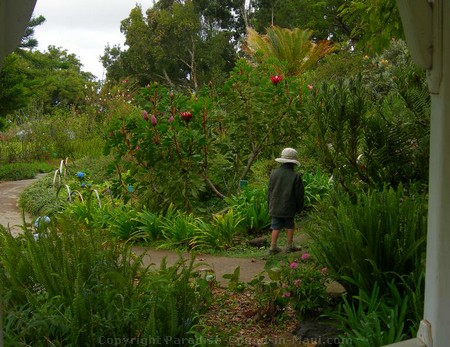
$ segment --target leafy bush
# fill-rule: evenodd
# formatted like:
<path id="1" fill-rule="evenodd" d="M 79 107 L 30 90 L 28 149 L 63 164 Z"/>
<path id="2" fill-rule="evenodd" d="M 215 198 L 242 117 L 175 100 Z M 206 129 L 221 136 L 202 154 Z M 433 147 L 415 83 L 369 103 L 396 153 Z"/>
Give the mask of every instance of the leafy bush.
<path id="1" fill-rule="evenodd" d="M 237 194 L 226 199 L 226 201 L 232 210 L 234 214 L 242 218 L 241 226 L 250 234 L 256 234 L 269 226 L 271 220 L 268 212 L 267 199 L 267 193 L 265 188 L 251 188 L 247 186 L 241 189 Z"/>
<path id="2" fill-rule="evenodd" d="M 369 292 L 377 282 L 382 291 L 386 289 L 388 283 L 399 275 L 408 275 L 419 272 L 424 266 L 427 220 L 427 206 L 425 197 L 413 191 L 407 192 L 400 186 L 396 191 L 390 187 L 380 191 L 372 190 L 366 193 L 360 192 L 354 199 L 348 194 L 337 191 L 332 194 L 321 212 L 314 217 L 318 228 L 314 230 L 310 229 L 306 230 L 313 241 L 310 246 L 316 257 L 333 272 L 351 295 L 355 295 L 359 289 Z"/>
<path id="3" fill-rule="evenodd" d="M 4 164 L 0 166 L 0 181 L 11 181 L 27 179 L 35 178 L 37 173 L 44 173 L 48 172 L 52 170 L 52 166 L 46 162 L 42 162 L 22 163 L 18 163 Z"/>
<path id="4" fill-rule="evenodd" d="M 391 48 L 372 60 L 366 59 L 364 73 L 342 77 L 336 80 L 330 80 L 316 87 L 316 92 L 304 95 L 303 102 L 304 112 L 310 116 L 311 125 L 306 135 L 307 139 L 304 144 L 311 156 L 317 158 L 323 168 L 333 175 L 337 183 L 347 187 L 364 185 L 370 187 L 382 188 L 385 183 L 395 187 L 401 183 L 417 182 L 426 183 L 428 179 L 429 131 L 429 122 L 431 111 L 430 97 L 425 80 L 425 73 L 414 66 L 404 42 L 393 41 Z"/>
<path id="5" fill-rule="evenodd" d="M 161 217 L 157 214 L 147 210 L 139 212 L 135 219 L 138 224 L 137 229 L 145 235 L 141 236 L 146 240 L 150 242 L 154 242 L 160 240 L 162 237 L 162 224 Z"/>
<path id="6" fill-rule="evenodd" d="M 43 215 L 51 215 L 60 210 L 62 201 L 56 199 L 56 191 L 53 187 L 53 178 L 49 175 L 39 179 L 32 184 L 26 187 L 19 197 L 18 204 L 20 208 L 34 216 Z"/>
<path id="7" fill-rule="evenodd" d="M 283 308 L 289 305 L 299 313 L 304 318 L 316 317 L 326 309 L 329 305 L 327 290 L 328 279 L 328 270 L 323 267 L 319 267 L 316 263 L 312 261 L 308 253 L 302 253 L 300 260 L 291 257 L 281 260 L 273 260 L 267 263 L 265 273 L 255 277 L 249 284 L 254 291 L 255 298 L 258 303 L 260 314 L 264 317 L 272 319 L 283 311 Z"/>
<path id="8" fill-rule="evenodd" d="M 305 208 L 313 208 L 323 199 L 327 196 L 329 192 L 332 187 L 329 176 L 319 170 L 314 173 L 307 172 L 302 175 L 302 179 L 304 184 L 305 194 Z"/>
<path id="9" fill-rule="evenodd" d="M 202 219 L 196 217 L 192 214 L 188 214 L 177 210 L 171 205 L 162 219 L 162 230 L 163 240 L 159 247 L 169 249 L 183 249 L 185 250 L 194 247 L 195 243 L 194 244 L 195 237 L 200 227 L 205 225 Z"/>
<path id="10" fill-rule="evenodd" d="M 208 224 L 205 223 L 202 228 L 198 228 L 193 241 L 195 248 L 218 250 L 228 249 L 236 243 L 237 239 L 242 232 L 241 221 L 242 223 L 242 217 L 238 217 L 231 209 L 226 212 L 227 213 L 214 215 L 212 222 Z"/>
<path id="11" fill-rule="evenodd" d="M 407 324 L 404 323 L 408 321 L 407 312 L 410 298 L 401 294 L 397 289 L 394 283 L 390 283 L 388 287 L 390 293 L 383 295 L 380 290 L 376 282 L 373 289 L 368 293 L 360 289 L 359 294 L 350 300 L 344 297 L 344 302 L 338 312 L 332 315 L 340 324 L 340 328 L 343 333 L 342 346 L 371 347 L 380 347 L 404 340 L 408 335 Z"/>
<path id="12" fill-rule="evenodd" d="M 317 317 L 328 305 L 328 296 L 326 290 L 328 280 L 327 273 L 327 268 L 317 266 L 309 257 L 309 253 L 303 253 L 300 261 L 296 260 L 287 261 L 280 264 L 281 270 L 282 297 L 289 301 L 292 307 L 303 317 Z"/>
<path id="13" fill-rule="evenodd" d="M 70 220 L 60 220 L 60 228 L 53 225 L 43 230 L 37 239 L 27 230 L 19 239 L 4 231 L 0 234 L 0 287 L 2 298 L 5 344 L 42 346 L 49 344 L 59 346 L 97 345 L 102 343 L 102 338 L 113 338 L 121 344 L 136 338 L 158 339 L 165 336 L 175 339 L 186 338 L 196 322 L 196 317 L 209 304 L 210 290 L 208 283 L 193 268 L 193 259 L 189 262 L 182 260 L 170 267 L 163 263 L 159 269 L 142 268 L 141 257 L 134 257 L 128 247 L 105 238 L 93 229 L 85 230 Z"/>

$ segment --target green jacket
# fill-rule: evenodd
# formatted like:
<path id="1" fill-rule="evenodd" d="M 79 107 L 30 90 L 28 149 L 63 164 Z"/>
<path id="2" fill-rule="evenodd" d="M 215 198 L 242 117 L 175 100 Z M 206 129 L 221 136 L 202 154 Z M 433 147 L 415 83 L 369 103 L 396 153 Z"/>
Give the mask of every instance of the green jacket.
<path id="1" fill-rule="evenodd" d="M 270 217 L 291 218 L 302 211 L 304 204 L 304 187 L 302 179 L 300 175 L 294 171 L 294 164 L 284 164 L 272 171 L 269 180 L 267 194 L 267 199 L 269 210 Z"/>

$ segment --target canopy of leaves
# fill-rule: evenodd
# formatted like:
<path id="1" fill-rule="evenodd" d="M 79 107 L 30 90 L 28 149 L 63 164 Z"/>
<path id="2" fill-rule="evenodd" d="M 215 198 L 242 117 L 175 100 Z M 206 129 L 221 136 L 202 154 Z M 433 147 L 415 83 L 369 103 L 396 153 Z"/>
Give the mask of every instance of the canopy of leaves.
<path id="1" fill-rule="evenodd" d="M 20 55 L 14 53 L 7 58 L 5 66 L 0 72 L 0 82 L 2 86 L 0 94 L 0 117 L 4 117 L 19 110 L 29 115 L 34 114 L 50 113 L 54 107 L 66 107 L 71 106 L 84 107 L 86 96 L 96 91 L 99 86 L 93 81 L 94 77 L 91 73 L 83 72 L 81 68 L 81 63 L 75 55 L 56 47 L 50 46 L 47 52 L 31 51 L 22 50 Z"/>
<path id="2" fill-rule="evenodd" d="M 127 77 L 132 77 L 138 80 L 139 85 L 144 86 L 153 81 L 157 81 L 172 86 L 181 86 L 197 89 L 201 84 L 206 84 L 211 80 L 224 80 L 228 71 L 232 68 L 235 58 L 235 52 L 232 40 L 233 33 L 228 30 L 222 30 L 221 25 L 231 25 L 233 17 L 222 14 L 218 17 L 214 17 L 211 13 L 218 13 L 219 7 L 206 6 L 201 2 L 186 1 L 182 2 L 167 1 L 159 2 L 151 9 L 147 10 L 145 18 L 139 5 L 132 10 L 128 18 L 122 21 L 121 29 L 126 38 L 127 50 L 122 51 L 117 47 L 106 49 L 102 61 L 107 70 L 108 78 L 118 81 Z M 227 14 L 231 9 L 224 11 L 224 8 L 219 8 Z"/>
<path id="3" fill-rule="evenodd" d="M 347 24 L 343 22 L 338 10 L 345 2 L 345 0 L 329 0 L 325 1 L 305 0 L 301 1 L 293 0 L 254 0 L 250 2 L 251 9 L 250 22 L 258 33 L 263 33 L 267 27 L 274 25 L 290 29 L 297 28 L 309 29 L 313 31 L 313 40 L 320 40 L 332 38 L 334 40 L 341 40 L 349 35 L 351 31 Z"/>

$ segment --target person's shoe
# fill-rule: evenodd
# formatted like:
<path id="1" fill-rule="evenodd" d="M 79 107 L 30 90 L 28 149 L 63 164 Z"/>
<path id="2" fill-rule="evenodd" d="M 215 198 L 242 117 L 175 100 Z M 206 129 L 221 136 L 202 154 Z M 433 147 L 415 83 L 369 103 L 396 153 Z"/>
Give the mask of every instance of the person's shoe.
<path id="1" fill-rule="evenodd" d="M 294 245 L 291 245 L 293 246 L 287 247 L 286 252 L 289 253 L 301 251 L 301 247 L 298 247 Z"/>
<path id="2" fill-rule="evenodd" d="M 270 256 L 271 255 L 275 255 L 281 252 L 283 250 L 279 249 L 281 248 L 276 247 L 272 248 L 269 251 Z"/>

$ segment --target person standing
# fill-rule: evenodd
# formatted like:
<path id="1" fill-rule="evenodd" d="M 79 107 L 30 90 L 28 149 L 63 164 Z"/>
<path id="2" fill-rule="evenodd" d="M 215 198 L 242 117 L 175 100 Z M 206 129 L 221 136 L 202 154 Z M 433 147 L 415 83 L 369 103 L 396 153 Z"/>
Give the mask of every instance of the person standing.
<path id="1" fill-rule="evenodd" d="M 301 177 L 294 169 L 295 165 L 299 165 L 297 151 L 292 148 L 284 148 L 281 153 L 281 157 L 274 160 L 282 164 L 280 167 L 271 172 L 268 184 L 267 198 L 272 231 L 271 238 L 271 245 L 270 254 L 276 254 L 282 251 L 277 245 L 280 230 L 285 229 L 287 234 L 287 252 L 293 252 L 301 250 L 293 244 L 293 240 L 295 225 L 294 219 L 296 214 L 302 211 L 304 204 L 304 185 Z"/>

